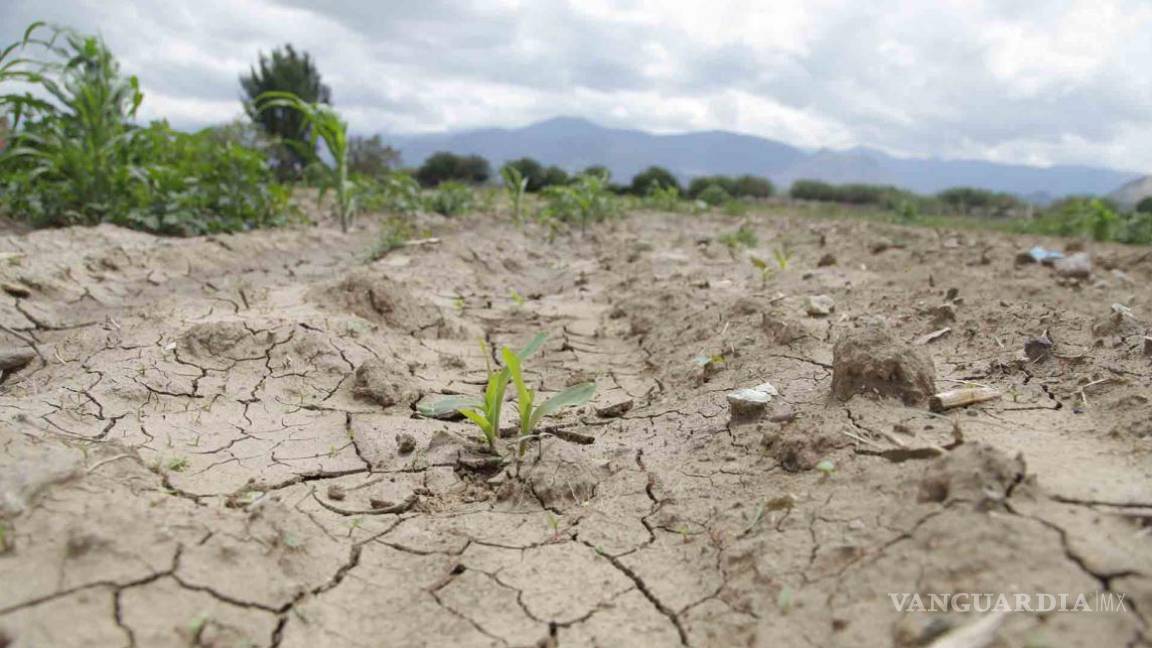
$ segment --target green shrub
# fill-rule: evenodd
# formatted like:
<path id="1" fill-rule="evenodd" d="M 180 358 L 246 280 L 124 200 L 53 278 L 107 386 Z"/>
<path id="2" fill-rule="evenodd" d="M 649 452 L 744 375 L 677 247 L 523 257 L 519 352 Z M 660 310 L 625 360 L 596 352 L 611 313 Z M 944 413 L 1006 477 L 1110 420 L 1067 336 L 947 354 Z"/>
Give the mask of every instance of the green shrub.
<path id="1" fill-rule="evenodd" d="M 360 177 L 355 180 L 362 210 L 375 212 L 379 211 L 404 215 L 416 213 L 424 207 L 419 183 L 409 174 L 397 170 L 378 177 Z"/>
<path id="2" fill-rule="evenodd" d="M 451 182 L 475 184 L 481 184 L 487 181 L 491 175 L 491 169 L 488 162 L 482 157 L 476 155 L 462 156 L 447 152 L 438 152 L 427 158 L 416 173 L 416 177 L 422 186 L 429 187 L 434 187 L 444 182 Z"/>
<path id="3" fill-rule="evenodd" d="M 1147 196 L 1139 201 L 1135 206 L 1135 211 L 1139 213 L 1152 213 L 1152 196 Z"/>
<path id="4" fill-rule="evenodd" d="M 1024 207 L 1022 201 L 1010 194 L 968 187 L 955 187 L 943 191 L 936 194 L 936 198 L 950 211 L 964 215 L 973 215 L 1001 217 L 1010 215 L 1014 211 Z"/>
<path id="5" fill-rule="evenodd" d="M 664 189 L 675 188 L 679 194 L 681 187 L 675 176 L 665 168 L 657 166 L 652 166 L 634 176 L 631 183 L 630 190 L 632 194 L 639 196 L 648 196 L 655 186 Z"/>
<path id="6" fill-rule="evenodd" d="M 752 198 L 768 198 L 775 194 L 775 188 L 772 182 L 766 178 L 750 175 L 744 175 L 735 179 L 733 188 L 729 190 L 735 197 Z"/>
<path id="7" fill-rule="evenodd" d="M 548 187 L 542 193 L 545 204 L 538 217 L 546 223 L 579 224 L 582 230 L 590 223 L 603 221 L 619 213 L 620 208 L 616 197 L 608 191 L 604 179 L 594 175 L 580 175 L 570 184 Z"/>
<path id="8" fill-rule="evenodd" d="M 136 78 L 121 75 L 117 61 L 100 39 L 57 28 L 50 38 L 27 40 L 41 54 L 7 70 L 27 73 L 20 79 L 37 85 L 52 101 L 29 104 L 5 100 L 5 109 L 24 112 L 9 147 L 0 156 L 0 195 L 5 211 L 38 226 L 81 225 L 110 222 L 166 234 L 197 234 L 267 226 L 283 222 L 289 201 L 289 190 L 275 183 L 261 150 L 242 141 L 253 138 L 232 126 L 190 134 L 174 131 L 161 121 L 143 129 L 130 123 L 143 99 Z"/>
<path id="9" fill-rule="evenodd" d="M 474 203 L 472 191 L 469 186 L 462 183 L 451 181 L 446 181 L 439 184 L 437 188 L 426 197 L 425 205 L 428 210 L 450 217 L 462 214 L 470 210 Z"/>
<path id="10" fill-rule="evenodd" d="M 719 185 L 713 184 L 704 189 L 698 194 L 697 199 L 712 207 L 720 206 L 732 200 L 731 194 Z"/>

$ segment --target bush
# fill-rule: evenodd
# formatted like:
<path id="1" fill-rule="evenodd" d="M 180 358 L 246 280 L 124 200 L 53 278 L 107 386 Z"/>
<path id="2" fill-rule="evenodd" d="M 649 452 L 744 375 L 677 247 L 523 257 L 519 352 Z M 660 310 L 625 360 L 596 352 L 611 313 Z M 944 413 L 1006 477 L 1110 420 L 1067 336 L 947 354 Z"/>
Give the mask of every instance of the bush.
<path id="1" fill-rule="evenodd" d="M 5 210 L 38 226 L 81 225 L 110 222 L 166 234 L 194 234 L 236 230 L 282 223 L 289 202 L 289 190 L 275 183 L 262 151 L 253 144 L 258 138 L 234 126 L 191 134 L 174 131 L 161 121 L 143 129 L 130 123 L 143 98 L 135 78 L 120 75 L 118 63 L 100 39 L 60 29 L 52 38 L 64 44 L 46 51 L 46 59 L 27 62 L 25 80 L 39 85 L 54 102 L 33 105 L 12 135 L 12 144 L 0 157 L 3 179 L 0 194 Z"/>
<path id="2" fill-rule="evenodd" d="M 583 231 L 589 223 L 603 221 L 617 214 L 620 210 L 616 197 L 608 191 L 604 179 L 594 175 L 580 175 L 572 182 L 566 185 L 557 185 L 546 188 L 542 193 L 546 203 L 539 215 L 540 219 L 550 224 L 559 223 L 569 224 L 578 223 Z"/>
<path id="3" fill-rule="evenodd" d="M 1135 206 L 1135 211 L 1139 213 L 1152 213 L 1152 196 L 1148 196 L 1140 200 Z"/>
<path id="4" fill-rule="evenodd" d="M 416 172 L 416 177 L 422 186 L 429 187 L 434 187 L 444 182 L 453 182 L 475 184 L 481 184 L 487 181 L 491 175 L 491 169 L 488 162 L 483 157 L 476 155 L 462 156 L 447 152 L 438 152 L 429 157 Z"/>
<path id="5" fill-rule="evenodd" d="M 685 194 L 690 198 L 695 199 L 699 199 L 701 194 L 710 187 L 719 187 L 731 196 L 735 195 L 735 182 L 731 177 L 717 175 L 715 176 L 700 176 L 691 180 Z"/>
<path id="6" fill-rule="evenodd" d="M 397 171 L 377 178 L 359 178 L 356 183 L 358 199 L 364 211 L 380 211 L 398 214 L 411 214 L 419 211 L 424 207 L 419 183 L 409 174 Z"/>
<path id="7" fill-rule="evenodd" d="M 731 194 L 719 185 L 713 184 L 698 193 L 697 199 L 712 207 L 720 206 L 732 200 Z"/>
<path id="8" fill-rule="evenodd" d="M 425 204 L 428 210 L 450 217 L 462 214 L 470 210 L 474 204 L 472 192 L 469 186 L 458 182 L 446 181 L 439 184 L 436 190 L 427 196 Z"/>
<path id="9" fill-rule="evenodd" d="M 963 215 L 1004 216 L 1010 215 L 1014 210 L 1021 209 L 1024 205 L 1019 199 L 1009 193 L 1003 193 L 968 187 L 954 187 L 938 193 L 936 197 L 941 203 L 952 211 Z"/>
<path id="10" fill-rule="evenodd" d="M 399 163 L 400 155 L 398 151 L 390 146 L 384 145 L 379 134 L 371 137 L 354 136 L 349 138 L 347 155 L 349 173 L 374 178 L 384 177 Z"/>
<path id="11" fill-rule="evenodd" d="M 652 190 L 654 186 L 666 189 L 674 188 L 680 193 L 681 187 L 675 176 L 667 169 L 657 166 L 652 166 L 633 177 L 630 188 L 631 193 L 638 196 L 647 196 Z"/>
<path id="12" fill-rule="evenodd" d="M 763 177 L 748 175 L 744 175 L 735 179 L 735 187 L 729 192 L 736 197 L 751 198 L 768 198 L 775 194 L 775 188 L 771 181 Z"/>
<path id="13" fill-rule="evenodd" d="M 795 199 L 841 203 L 859 205 L 872 205 L 893 208 L 911 200 L 920 200 L 919 196 L 892 186 L 861 184 L 860 183 L 837 185 L 815 180 L 797 180 L 790 188 L 790 196 Z"/>
<path id="14" fill-rule="evenodd" d="M 556 186 L 568 184 L 571 180 L 569 174 L 563 169 L 557 166 L 553 165 L 544 170 L 544 174 L 542 187 Z"/>

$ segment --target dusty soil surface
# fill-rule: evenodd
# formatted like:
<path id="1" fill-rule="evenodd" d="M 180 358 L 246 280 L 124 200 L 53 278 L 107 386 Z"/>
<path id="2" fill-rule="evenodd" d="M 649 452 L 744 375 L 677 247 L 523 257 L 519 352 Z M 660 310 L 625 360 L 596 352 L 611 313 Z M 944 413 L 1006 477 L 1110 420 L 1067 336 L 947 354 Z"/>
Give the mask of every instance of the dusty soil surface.
<path id="1" fill-rule="evenodd" d="M 641 214 L 551 244 L 486 216 L 431 223 L 442 243 L 399 250 L 370 265 L 363 260 L 372 232 L 343 235 L 324 227 L 172 241 L 109 227 L 34 232 L 0 239 L 2 351 L 36 348 L 41 356 L 4 374 L 0 393 L 0 646 L 923 646 L 955 639 L 983 615 L 897 611 L 891 593 L 1124 593 L 1122 611 L 1008 614 L 990 640 L 948 646 L 1148 646 L 1152 603 L 1152 359 L 1143 349 L 1152 309 L 1152 251 L 1091 245 L 1095 271 L 1088 279 L 1061 278 L 1050 268 L 1015 261 L 1036 239 L 755 215 L 762 259 L 785 242 L 793 253 L 788 269 L 767 276 L 714 240 L 740 221 L 711 217 Z M 481 452 L 468 423 L 419 418 L 416 405 L 444 394 L 478 393 L 486 372 L 479 340 L 520 346 L 539 330 L 552 333 L 544 352 L 529 362 L 531 382 L 548 393 L 591 378 L 600 386 L 593 403 L 553 418 L 518 467 Z M 1000 399 L 935 414 L 922 402 L 927 391 L 965 387 L 965 381 L 995 388 Z M 762 415 L 730 420 L 727 393 L 769 382 L 779 391 Z M 832 297 L 829 316 L 808 315 L 809 296 Z"/>

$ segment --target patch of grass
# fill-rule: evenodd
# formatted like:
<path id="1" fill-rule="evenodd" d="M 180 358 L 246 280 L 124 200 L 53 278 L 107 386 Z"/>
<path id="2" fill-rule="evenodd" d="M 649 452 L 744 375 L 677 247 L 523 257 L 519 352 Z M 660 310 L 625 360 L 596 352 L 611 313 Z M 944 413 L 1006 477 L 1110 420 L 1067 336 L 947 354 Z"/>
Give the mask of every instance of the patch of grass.
<path id="1" fill-rule="evenodd" d="M 169 471 L 176 472 L 184 472 L 190 466 L 188 459 L 184 457 L 173 457 L 167 462 L 166 467 Z"/>
<path id="2" fill-rule="evenodd" d="M 404 247 L 414 234 L 414 228 L 405 218 L 395 216 L 385 220 L 376 241 L 370 249 L 367 256 L 369 262 L 377 261 L 391 251 Z"/>
<path id="3" fill-rule="evenodd" d="M 425 205 L 428 210 L 450 217 L 464 214 L 473 208 L 474 200 L 470 187 L 459 182 L 447 181 L 439 184 L 436 189 L 427 195 L 425 199 Z"/>

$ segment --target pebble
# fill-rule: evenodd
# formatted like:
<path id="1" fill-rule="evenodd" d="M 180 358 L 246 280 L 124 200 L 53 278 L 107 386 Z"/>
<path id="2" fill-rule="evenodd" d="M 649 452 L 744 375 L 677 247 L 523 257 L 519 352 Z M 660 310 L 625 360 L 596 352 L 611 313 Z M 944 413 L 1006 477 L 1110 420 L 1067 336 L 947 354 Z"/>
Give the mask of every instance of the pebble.
<path id="1" fill-rule="evenodd" d="M 737 389 L 727 394 L 727 398 L 731 413 L 735 417 L 747 417 L 757 415 L 762 413 L 772 398 L 779 395 L 777 389 L 769 383 L 764 383 L 754 387 Z"/>
<path id="2" fill-rule="evenodd" d="M 808 315 L 815 317 L 822 317 L 830 315 L 835 309 L 835 302 L 829 295 L 814 295 L 807 298 L 805 302 L 805 309 Z"/>
<path id="3" fill-rule="evenodd" d="M 1080 252 L 1057 260 L 1053 264 L 1058 276 L 1068 278 L 1081 279 L 1088 278 L 1092 273 L 1093 268 L 1091 258 L 1087 253 Z"/>
<path id="4" fill-rule="evenodd" d="M 632 398 L 620 398 L 602 406 L 596 407 L 596 415 L 602 418 L 615 418 L 623 415 L 632 409 L 634 402 Z"/>

